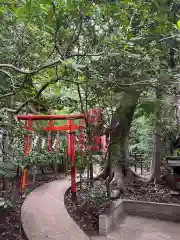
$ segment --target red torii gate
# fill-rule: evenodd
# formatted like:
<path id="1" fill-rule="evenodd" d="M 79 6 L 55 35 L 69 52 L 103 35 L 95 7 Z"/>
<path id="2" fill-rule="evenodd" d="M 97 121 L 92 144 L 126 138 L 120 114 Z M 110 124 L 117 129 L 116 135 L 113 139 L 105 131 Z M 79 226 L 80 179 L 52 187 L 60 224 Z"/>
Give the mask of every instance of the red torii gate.
<path id="1" fill-rule="evenodd" d="M 76 195 L 76 172 L 75 161 L 76 163 L 75 156 L 75 137 L 74 133 L 77 129 L 80 133 L 79 138 L 80 151 L 82 154 L 83 150 L 84 140 L 84 134 L 81 132 L 84 130 L 85 126 L 85 121 L 86 115 L 84 114 L 67 114 L 63 115 L 25 115 L 17 116 L 17 119 L 26 121 L 26 124 L 24 128 L 30 132 L 34 131 L 33 130 L 33 121 L 36 120 L 49 120 L 48 126 L 42 129 L 49 132 L 54 131 L 68 131 L 69 136 L 68 141 L 68 149 L 67 153 L 71 160 L 72 165 L 71 170 L 71 186 L 72 194 Z M 94 124 L 101 120 L 101 110 L 97 108 L 91 109 L 88 113 L 87 119 L 89 123 Z M 21 193 L 23 193 L 25 189 L 26 183 L 26 181 L 27 169 L 25 168 L 21 175 L 20 192 Z M 29 155 L 30 149 L 30 143 L 31 139 L 30 134 L 27 134 L 25 141 L 25 156 Z M 53 126 L 53 120 L 68 120 L 67 124 L 63 126 Z M 52 149 L 50 136 L 48 134 L 48 150 L 51 151 Z M 99 144 L 100 142 L 100 136 L 96 136 L 96 143 Z M 79 120 L 79 125 L 75 125 L 73 121 L 77 119 Z M 95 151 L 99 150 L 99 146 L 94 146 Z"/>

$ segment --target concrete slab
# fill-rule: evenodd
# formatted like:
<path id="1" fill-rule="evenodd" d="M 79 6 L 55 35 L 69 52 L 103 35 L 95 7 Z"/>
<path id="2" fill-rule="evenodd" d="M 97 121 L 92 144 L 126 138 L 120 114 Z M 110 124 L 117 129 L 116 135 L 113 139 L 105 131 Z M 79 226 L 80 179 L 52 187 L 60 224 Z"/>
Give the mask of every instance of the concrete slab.
<path id="1" fill-rule="evenodd" d="M 105 237 L 99 237 L 101 236 L 93 237 L 92 236 L 91 240 L 179 240 L 180 238 L 180 224 L 178 223 L 166 221 L 158 220 L 147 218 L 137 217 L 131 216 L 127 216 L 121 224 L 117 225 L 117 227 Z"/>

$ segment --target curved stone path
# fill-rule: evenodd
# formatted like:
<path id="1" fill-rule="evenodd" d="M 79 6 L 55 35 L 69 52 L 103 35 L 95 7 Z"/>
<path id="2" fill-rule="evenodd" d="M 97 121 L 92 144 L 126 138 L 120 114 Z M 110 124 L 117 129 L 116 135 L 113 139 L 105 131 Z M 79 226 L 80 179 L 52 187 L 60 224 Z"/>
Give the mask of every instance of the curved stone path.
<path id="1" fill-rule="evenodd" d="M 88 237 L 78 226 L 69 215 L 64 205 L 64 195 L 66 191 L 70 185 L 70 180 L 66 179 L 51 182 L 40 187 L 35 190 L 28 196 L 24 202 L 22 207 L 21 218 L 23 227 L 28 239 L 31 240 L 91 240 L 153 240 L 180 240 L 180 227 L 179 223 L 168 222 L 152 219 L 141 218 L 137 217 L 127 216 L 123 223 L 118 226 L 110 233 L 105 237 L 100 236 Z"/>
<path id="2" fill-rule="evenodd" d="M 26 199 L 23 204 L 21 212 L 21 217 L 23 228 L 29 240 L 89 240 L 89 238 L 78 226 L 72 219 L 67 212 L 64 203 L 64 195 L 66 191 L 70 185 L 70 180 L 65 179 L 51 182 L 40 187 L 33 191 Z"/>

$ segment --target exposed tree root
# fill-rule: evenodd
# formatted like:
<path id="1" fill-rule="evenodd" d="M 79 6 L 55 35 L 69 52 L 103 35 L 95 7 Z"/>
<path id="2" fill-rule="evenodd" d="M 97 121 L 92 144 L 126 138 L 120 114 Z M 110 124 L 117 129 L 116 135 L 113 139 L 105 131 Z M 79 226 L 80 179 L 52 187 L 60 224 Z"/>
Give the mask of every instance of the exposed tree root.
<path id="1" fill-rule="evenodd" d="M 108 176 L 108 175 L 104 169 L 98 176 L 94 177 L 94 179 L 95 181 L 101 179 L 102 179 L 106 180 Z"/>
<path id="2" fill-rule="evenodd" d="M 113 167 L 111 174 L 111 179 L 109 179 L 109 168 L 108 164 L 106 164 L 102 172 L 95 178 L 93 179 L 96 180 L 102 179 L 106 180 L 106 184 L 110 183 L 110 187 L 111 191 L 110 196 L 111 199 L 116 199 L 120 197 L 121 193 L 124 193 L 125 189 L 124 185 L 124 181 L 128 181 L 130 180 L 135 181 L 137 180 L 143 183 L 147 184 L 153 181 L 154 178 L 152 174 L 151 175 L 149 178 L 144 178 L 146 177 L 141 176 L 136 173 L 129 167 L 123 168 L 118 164 Z"/>
<path id="3" fill-rule="evenodd" d="M 152 182 L 156 185 L 155 176 L 154 172 L 152 171 L 150 175 L 151 176 L 146 177 L 140 176 L 129 167 L 123 168 L 118 164 L 113 167 L 110 175 L 111 179 L 109 179 L 109 169 L 110 169 L 107 163 L 106 161 L 106 163 L 103 170 L 94 180 L 104 179 L 105 180 L 107 185 L 110 184 L 110 190 L 111 188 L 110 196 L 108 196 L 112 199 L 116 199 L 120 197 L 121 193 L 123 193 L 125 191 L 124 182 L 129 180 L 141 182 L 144 184 L 148 184 Z M 162 175 L 160 179 L 162 180 L 159 182 L 168 186 L 172 189 L 176 189 L 176 183 L 173 175 L 171 174 L 166 174 L 168 175 Z"/>
<path id="4" fill-rule="evenodd" d="M 119 197 L 121 193 L 124 193 L 125 189 L 124 185 L 123 176 L 124 176 L 122 167 L 118 164 L 113 168 L 113 177 L 110 183 L 110 190 L 111 188 L 110 198 L 114 199 Z"/>
<path id="5" fill-rule="evenodd" d="M 132 170 L 131 167 L 127 167 L 125 170 L 125 171 L 128 176 L 129 173 L 131 177 L 132 174 L 133 177 L 138 179 L 147 180 L 147 178 L 146 178 L 142 176 L 141 176 Z"/>
<path id="6" fill-rule="evenodd" d="M 125 168 L 124 171 L 123 170 L 125 176 L 129 175 L 134 177 L 135 178 L 145 180 L 147 181 L 148 179 L 142 176 L 141 176 L 135 172 L 129 167 L 127 168 Z M 94 178 L 94 180 L 105 179 L 108 177 L 109 173 L 109 167 L 104 168 L 103 170 L 98 176 Z M 113 175 L 113 172 L 112 173 Z"/>

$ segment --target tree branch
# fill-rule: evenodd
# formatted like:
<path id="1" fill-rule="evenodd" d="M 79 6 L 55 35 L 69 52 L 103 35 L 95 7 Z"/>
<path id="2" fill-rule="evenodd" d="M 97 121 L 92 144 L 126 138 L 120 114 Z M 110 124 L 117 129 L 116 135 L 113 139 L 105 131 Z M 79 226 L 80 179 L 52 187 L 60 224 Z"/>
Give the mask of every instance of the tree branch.
<path id="1" fill-rule="evenodd" d="M 12 84 L 12 88 L 14 88 L 14 82 L 13 82 L 11 74 L 6 71 L 2 69 L 0 69 L 0 72 L 4 74 L 9 78 L 10 78 Z"/>
<path id="2" fill-rule="evenodd" d="M 36 95 L 28 99 L 21 104 L 17 110 L 8 109 L 9 112 L 12 112 L 16 114 L 19 113 L 24 106 L 26 106 L 27 103 L 39 97 L 41 94 L 49 85 L 54 84 L 60 80 L 61 78 L 59 77 L 55 77 L 57 78 L 54 78 L 50 81 L 45 83 L 36 94 Z"/>
<path id="3" fill-rule="evenodd" d="M 0 64 L 0 68 L 8 68 L 13 70 L 22 74 L 26 74 L 33 75 L 46 68 L 47 68 L 57 65 L 59 63 L 66 63 L 61 59 L 59 59 L 51 63 L 49 63 L 39 67 L 36 69 L 30 71 L 26 71 L 18 68 L 15 66 L 11 64 Z M 1 71 L 3 71 L 2 69 Z"/>
<path id="4" fill-rule="evenodd" d="M 97 56 L 101 56 L 105 54 L 105 52 L 100 52 L 98 53 L 88 53 L 90 54 L 84 53 L 73 53 L 68 57 L 86 57 L 84 56 L 90 57 Z"/>
<path id="5" fill-rule="evenodd" d="M 79 97 L 81 108 L 81 112 L 84 113 L 85 113 L 83 105 L 82 95 L 81 94 L 80 87 L 78 83 L 76 83 Z"/>
<path id="6" fill-rule="evenodd" d="M 10 96 L 16 95 L 15 94 L 15 92 L 10 92 L 12 93 L 8 93 L 6 94 L 0 95 L 0 99 Z"/>
<path id="7" fill-rule="evenodd" d="M 12 78 L 12 77 L 9 73 L 4 70 L 0 69 L 0 72 L 6 75 L 10 78 Z"/>
<path id="8" fill-rule="evenodd" d="M 54 15 L 56 19 L 56 27 L 54 39 L 54 47 L 57 51 L 61 58 L 64 59 L 64 57 L 62 53 L 60 52 L 60 48 L 57 38 L 60 26 L 59 21 L 60 23 L 60 20 L 56 13 L 56 6 L 54 2 L 52 2 L 52 6 Z"/>
<path id="9" fill-rule="evenodd" d="M 73 38 L 72 45 L 78 41 L 82 28 L 83 18 L 81 12 L 80 15 L 80 19 L 78 32 L 74 39 Z M 73 35 L 75 35 L 76 29 L 74 33 Z"/>
<path id="10" fill-rule="evenodd" d="M 0 73 L 1 72 L 5 74 L 11 79 L 12 79 L 11 75 L 9 75 L 11 74 L 2 69 L 1 68 L 4 68 L 11 69 L 17 72 L 22 74 L 33 75 L 46 68 L 48 68 L 58 65 L 58 63 L 64 63 L 65 65 L 65 61 L 61 60 L 63 59 L 59 59 L 51 63 L 49 63 L 39 67 L 36 69 L 30 71 L 26 71 L 15 66 L 11 64 L 0 64 Z M 104 54 L 104 52 L 99 52 L 101 53 L 88 53 L 90 54 L 82 53 L 74 53 L 69 56 L 70 57 L 76 57 L 80 56 L 83 57 L 87 56 L 88 57 L 95 56 L 99 56 Z"/>
<path id="11" fill-rule="evenodd" d="M 66 52 L 66 56 L 70 57 L 69 56 L 69 54 L 71 49 L 74 43 L 75 44 L 79 39 L 79 38 L 82 28 L 83 21 L 83 17 L 81 13 L 80 12 L 80 17 L 79 21 L 80 19 L 79 26 L 76 26 L 78 27 L 74 30 L 73 37 L 71 44 L 67 47 Z M 76 31 L 78 31 L 76 36 L 74 37 Z"/>

